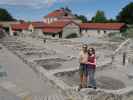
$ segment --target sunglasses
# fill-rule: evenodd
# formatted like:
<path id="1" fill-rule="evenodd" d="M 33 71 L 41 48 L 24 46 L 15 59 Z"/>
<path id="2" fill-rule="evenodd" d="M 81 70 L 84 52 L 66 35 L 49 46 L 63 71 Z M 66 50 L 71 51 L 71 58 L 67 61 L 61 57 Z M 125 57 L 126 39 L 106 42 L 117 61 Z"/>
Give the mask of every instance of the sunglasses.
<path id="1" fill-rule="evenodd" d="M 86 48 L 88 47 L 84 47 L 82 48 Z"/>

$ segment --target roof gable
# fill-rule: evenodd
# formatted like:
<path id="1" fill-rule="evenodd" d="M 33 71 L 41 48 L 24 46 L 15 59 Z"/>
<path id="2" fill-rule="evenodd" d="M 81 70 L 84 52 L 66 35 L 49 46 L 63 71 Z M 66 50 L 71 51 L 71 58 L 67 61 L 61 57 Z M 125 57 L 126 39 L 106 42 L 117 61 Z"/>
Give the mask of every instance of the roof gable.
<path id="1" fill-rule="evenodd" d="M 56 10 L 50 13 L 46 16 L 44 17 L 58 17 L 67 16 L 69 16 L 67 15 L 72 16 L 72 14 L 64 9 L 60 9 Z"/>

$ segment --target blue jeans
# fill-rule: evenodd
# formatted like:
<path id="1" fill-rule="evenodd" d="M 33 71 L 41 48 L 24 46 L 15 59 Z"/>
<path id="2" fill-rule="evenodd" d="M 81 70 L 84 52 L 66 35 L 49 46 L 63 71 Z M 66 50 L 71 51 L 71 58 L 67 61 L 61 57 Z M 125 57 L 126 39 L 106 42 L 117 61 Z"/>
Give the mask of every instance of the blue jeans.
<path id="1" fill-rule="evenodd" d="M 92 88 L 96 87 L 95 72 L 95 69 L 91 68 L 88 68 L 88 77 L 89 81 L 88 86 L 91 86 Z"/>

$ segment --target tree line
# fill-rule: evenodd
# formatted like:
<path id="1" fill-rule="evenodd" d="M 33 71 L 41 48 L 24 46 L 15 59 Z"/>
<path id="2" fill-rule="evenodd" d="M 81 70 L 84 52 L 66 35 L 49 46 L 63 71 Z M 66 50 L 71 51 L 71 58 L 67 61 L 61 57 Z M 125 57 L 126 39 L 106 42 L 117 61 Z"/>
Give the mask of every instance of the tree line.
<path id="1" fill-rule="evenodd" d="M 118 14 L 115 19 L 108 19 L 106 16 L 104 11 L 100 10 L 98 10 L 94 16 L 93 16 L 91 20 L 88 21 L 86 17 L 82 15 L 76 15 L 77 17 L 78 18 L 82 20 L 82 22 L 86 22 L 99 23 L 115 22 L 123 22 L 129 24 L 133 24 L 133 2 L 130 2 L 129 4 L 122 8 L 120 12 Z"/>

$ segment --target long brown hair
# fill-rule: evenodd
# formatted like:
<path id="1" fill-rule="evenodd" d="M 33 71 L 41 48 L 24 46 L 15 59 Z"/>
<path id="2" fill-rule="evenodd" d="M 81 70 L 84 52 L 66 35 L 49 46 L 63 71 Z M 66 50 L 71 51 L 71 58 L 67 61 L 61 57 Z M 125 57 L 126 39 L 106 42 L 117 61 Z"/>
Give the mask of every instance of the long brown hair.
<path id="1" fill-rule="evenodd" d="M 91 56 L 93 54 L 95 55 L 95 49 L 93 48 L 89 48 L 88 51 L 89 56 Z M 90 53 L 91 51 L 92 53 L 92 54 Z"/>

